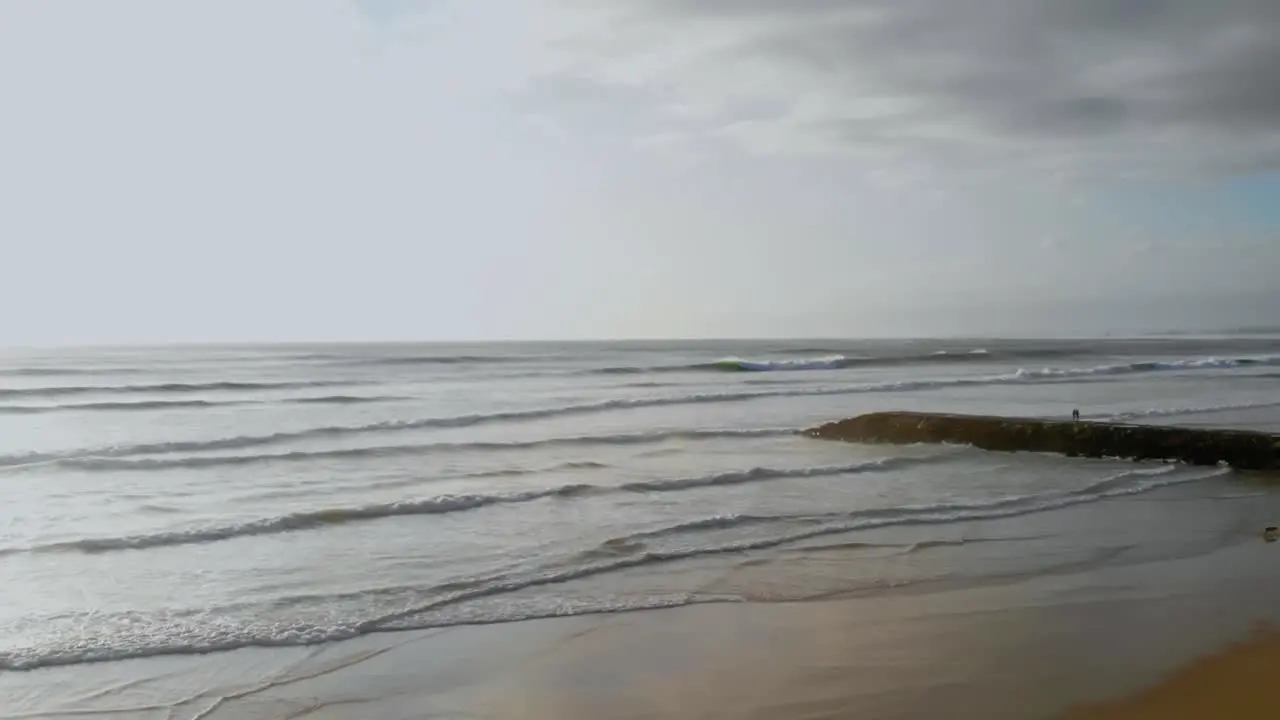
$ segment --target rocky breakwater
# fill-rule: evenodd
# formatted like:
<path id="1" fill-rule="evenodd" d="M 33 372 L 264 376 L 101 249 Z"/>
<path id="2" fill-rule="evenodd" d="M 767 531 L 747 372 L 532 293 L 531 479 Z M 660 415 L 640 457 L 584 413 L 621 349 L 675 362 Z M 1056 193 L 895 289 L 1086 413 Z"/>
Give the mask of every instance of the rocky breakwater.
<path id="1" fill-rule="evenodd" d="M 1108 457 L 1140 460 L 1161 459 L 1197 465 L 1227 464 L 1238 469 L 1261 470 L 1280 469 L 1280 435 L 1253 431 L 1004 417 L 910 412 L 878 412 L 826 424 L 804 431 L 810 437 L 851 442 L 904 444 L 925 443 L 965 444 L 986 450 L 1012 452 L 1020 451 L 1058 453 L 1069 456 Z"/>

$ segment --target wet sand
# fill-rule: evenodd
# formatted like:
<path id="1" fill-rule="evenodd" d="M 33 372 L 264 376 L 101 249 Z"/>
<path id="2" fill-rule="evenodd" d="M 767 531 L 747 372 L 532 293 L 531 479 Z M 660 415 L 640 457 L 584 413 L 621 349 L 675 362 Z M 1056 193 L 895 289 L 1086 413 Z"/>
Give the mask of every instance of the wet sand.
<path id="1" fill-rule="evenodd" d="M 475 718 L 542 720 L 776 718 L 1058 718 L 1137 718 L 1269 716 L 1271 673 L 1280 665 L 1280 640 L 1273 633 L 1219 655 L 1223 648 L 1250 637 L 1259 622 L 1280 622 L 1280 581 L 1272 569 L 1280 559 L 1280 545 L 1258 539 L 1195 557 L 1034 578 L 978 588 L 794 603 L 744 603 L 376 635 L 312 648 L 250 649 L 198 657 L 169 657 L 0 675 L 1 717 L 217 720 Z"/>
<path id="2" fill-rule="evenodd" d="M 1275 620 L 1276 585 L 1251 573 L 1274 554 L 1255 544 L 1201 558 L 1017 583 L 1007 586 L 906 597 L 848 600 L 760 607 L 696 608 L 664 618 L 659 613 L 609 623 L 551 653 L 499 696 L 488 698 L 485 717 L 537 718 L 887 718 L 1058 718 L 1068 707 L 1125 697 L 1157 683 L 1181 666 L 1250 632 L 1255 622 Z M 611 668 L 628 667 L 628 674 L 619 677 Z M 1079 709 L 1074 717 L 1090 717 L 1091 709 Z M 1202 594 L 1205 581 L 1219 590 Z"/>
<path id="3" fill-rule="evenodd" d="M 1064 720 L 1172 720 L 1210 718 L 1258 718 L 1273 717 L 1280 713 L 1275 687 L 1277 670 L 1280 666 L 1280 633 L 1273 627 L 1261 626 L 1248 638 L 1193 662 L 1176 672 L 1156 686 L 1112 702 L 1081 706 L 1064 716 Z"/>

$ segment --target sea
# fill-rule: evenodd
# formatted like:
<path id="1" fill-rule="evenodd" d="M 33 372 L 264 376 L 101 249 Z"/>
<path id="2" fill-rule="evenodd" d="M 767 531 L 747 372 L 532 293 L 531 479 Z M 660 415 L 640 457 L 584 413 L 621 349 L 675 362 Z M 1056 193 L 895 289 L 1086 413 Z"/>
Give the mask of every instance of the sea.
<path id="1" fill-rule="evenodd" d="M 1085 419 L 1280 430 L 1280 338 L 1227 336 L 1047 340 L 719 341 L 483 344 L 351 344 L 149 347 L 3 351 L 0 363 L 0 670 L 10 671 L 267 646 L 316 645 L 376 633 L 712 603 L 791 602 L 843 596 L 921 592 L 1204 552 L 1256 537 L 1258 517 L 1204 509 L 1276 491 L 1264 479 L 1220 467 L 986 452 L 950 445 L 866 445 L 809 439 L 804 428 L 872 411 L 897 409 L 1068 418 L 1077 407 Z"/>

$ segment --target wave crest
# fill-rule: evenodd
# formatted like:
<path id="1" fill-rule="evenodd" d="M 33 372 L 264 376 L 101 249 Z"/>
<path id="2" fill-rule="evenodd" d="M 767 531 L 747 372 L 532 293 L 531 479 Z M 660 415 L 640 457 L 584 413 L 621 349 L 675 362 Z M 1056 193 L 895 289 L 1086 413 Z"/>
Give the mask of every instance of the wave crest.
<path id="1" fill-rule="evenodd" d="M 580 483 L 510 494 L 494 494 L 451 495 L 424 499 L 303 511 L 239 523 L 123 537 L 91 538 L 26 548 L 4 550 L 0 553 L 66 551 L 97 552 L 208 543 L 236 538 L 287 533 L 358 521 L 367 521 L 399 516 L 430 515 L 472 510 L 493 505 L 524 503 L 551 498 L 570 498 L 599 493 L 620 492 L 663 493 L 788 478 L 806 478 L 891 470 L 913 465 L 945 460 L 947 455 L 922 458 L 892 458 L 852 465 L 822 467 L 778 468 L 757 467 L 749 470 L 683 478 L 628 483 L 616 486 L 593 485 Z M 593 462 L 571 462 L 560 465 L 556 469 L 600 469 L 603 465 Z"/>
<path id="2" fill-rule="evenodd" d="M 431 515 L 472 510 L 492 505 L 528 502 L 545 498 L 570 497 L 592 491 L 596 487 L 582 484 L 572 484 L 549 489 L 505 495 L 460 495 L 359 506 L 330 508 L 299 512 L 242 523 L 132 536 L 83 539 L 28 548 L 27 551 L 78 551 L 90 553 L 208 543 L 236 538 L 287 533 L 353 522 L 414 515 Z"/>
<path id="3" fill-rule="evenodd" d="M 495 441 L 449 442 L 346 448 L 324 450 L 228 455 L 180 455 L 176 457 L 132 457 L 138 455 L 198 452 L 206 450 L 224 450 L 273 444 L 285 440 L 278 436 L 250 436 L 213 441 L 179 442 L 115 447 L 56 454 L 30 454 L 0 458 L 0 466 L 8 465 L 16 470 L 26 466 L 45 466 L 49 464 L 70 469 L 101 472 L 188 469 L 245 465 L 269 462 L 306 462 L 310 461 L 414 456 L 449 451 L 503 451 L 562 446 L 627 445 L 655 444 L 673 440 L 700 440 L 780 437 L 798 435 L 793 429 L 708 429 L 701 430 L 644 432 L 625 434 L 569 436 L 523 441 Z"/>
<path id="4" fill-rule="evenodd" d="M 251 405 L 348 405 L 384 402 L 405 399 L 401 397 L 332 395 L 326 396 L 283 398 L 272 400 L 148 400 L 117 402 L 99 402 L 69 403 L 53 405 L 0 405 L 0 414 L 42 414 L 64 412 L 138 412 L 172 410 L 218 408 Z"/>
<path id="5" fill-rule="evenodd" d="M 728 485 L 735 485 L 779 479 L 823 477 L 872 472 L 890 471 L 916 465 L 942 462 L 951 458 L 948 454 L 920 458 L 898 457 L 854 464 L 832 466 L 789 468 L 757 467 L 741 471 L 732 471 L 697 477 L 679 479 L 631 482 L 619 486 L 623 490 L 637 492 L 658 492 Z"/>

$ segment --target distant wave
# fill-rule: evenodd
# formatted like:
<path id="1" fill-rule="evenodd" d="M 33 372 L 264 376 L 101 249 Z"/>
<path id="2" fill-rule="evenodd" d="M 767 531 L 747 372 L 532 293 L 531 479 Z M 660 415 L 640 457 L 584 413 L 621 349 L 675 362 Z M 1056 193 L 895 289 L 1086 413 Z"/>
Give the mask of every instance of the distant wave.
<path id="1" fill-rule="evenodd" d="M 155 400 L 128 402 L 105 402 L 71 403 L 52 405 L 0 405 L 0 415 L 11 414 L 42 414 L 62 412 L 135 412 L 159 410 L 201 409 L 250 405 L 288 405 L 292 404 L 315 405 L 339 405 L 377 403 L 405 399 L 400 397 L 380 396 L 339 396 L 284 398 L 273 400 L 249 400 L 245 401 L 231 400 L 218 401 L 208 400 Z"/>
<path id="2" fill-rule="evenodd" d="M 808 539 L 892 526 L 935 525 L 1023 516 L 1194 482 L 1225 474 L 1225 469 L 1206 474 L 1167 476 L 1175 474 L 1175 466 L 1130 471 L 1109 476 L 1077 490 L 987 500 L 867 510 L 811 516 L 720 516 L 602 542 L 600 552 L 579 553 L 585 564 L 545 568 L 518 575 L 504 574 L 452 582 L 415 591 L 427 597 L 404 608 L 324 625 L 265 623 L 238 628 L 222 626 L 205 630 L 183 622 L 181 633 L 171 634 L 173 623 L 157 619 L 164 629 L 143 624 L 136 635 L 123 640 L 117 635 L 105 632 L 101 638 L 78 639 L 61 644 L 0 652 L 0 670 L 24 671 L 44 667 L 163 655 L 195 654 L 249 647 L 314 645 L 379 632 L 467 624 L 512 622 L 550 615 L 583 615 L 710 602 L 741 602 L 736 596 L 686 593 L 628 604 L 605 600 L 543 611 L 509 610 L 507 605 L 477 612 L 461 612 L 449 617 L 447 609 L 473 601 L 645 566 L 677 562 L 710 555 L 742 553 L 790 545 Z M 714 544 L 662 550 L 648 550 L 647 541 L 659 537 L 770 523 L 780 524 L 792 531 L 778 535 Z M 139 627 L 139 619 L 130 617 L 129 627 Z M 394 589 L 400 595 L 413 588 Z M 927 540 L 916 550 L 930 547 Z"/>
<path id="3" fill-rule="evenodd" d="M 632 483 L 616 486 L 573 484 L 522 493 L 453 495 L 425 499 L 299 512 L 233 524 L 123 537 L 86 539 L 27 548 L 3 550 L 0 554 L 12 554 L 16 552 L 72 550 L 95 552 L 208 543 L 240 537 L 267 535 L 313 529 L 331 525 L 409 515 L 431 515 L 471 510 L 492 505 L 522 503 L 551 498 L 565 498 L 590 494 L 616 492 L 645 492 L 654 493 L 677 492 L 697 488 L 781 479 L 826 476 L 891 470 L 914 464 L 936 462 L 937 458 L 894 458 L 853 465 L 786 469 L 765 468 L 695 477 Z M 557 467 L 561 469 L 588 469 L 601 466 L 596 463 L 569 463 Z M 509 473 L 503 471 L 480 474 L 493 477 Z"/>
<path id="4" fill-rule="evenodd" d="M 1171 361 L 1144 361 L 1079 368 L 1062 368 L 1020 369 L 1010 376 L 1004 376 L 1010 380 L 1047 380 L 1096 376 L 1122 375 L 1174 371 L 1186 371 L 1230 369 L 1261 365 L 1280 365 L 1280 355 L 1236 358 L 1216 358 L 1210 357 Z"/>
<path id="5" fill-rule="evenodd" d="M 55 397 L 72 395 L 93 394 L 171 393 L 240 392 L 343 386 L 359 384 L 351 381 L 316 381 L 257 382 L 243 382 L 225 381 L 201 383 L 174 383 L 74 386 L 57 386 L 14 388 L 0 388 L 0 398 Z"/>
<path id="6" fill-rule="evenodd" d="M 799 434 L 795 429 L 719 429 L 645 432 L 620 434 L 568 436 L 522 441 L 447 442 L 237 455 L 158 457 L 128 457 L 132 455 L 173 453 L 228 449 L 226 445 L 211 447 L 206 443 L 181 442 L 115 447 L 62 456 L 42 455 L 19 455 L 16 459 L 42 466 L 50 464 L 71 469 L 98 471 L 137 471 L 182 469 L 246 465 L 267 462 L 307 462 L 319 460 L 414 456 L 446 451 L 498 451 L 560 446 L 629 445 L 660 443 L 672 440 L 692 440 L 778 437 Z M 234 444 L 244 438 L 228 438 L 225 442 Z M 9 463 L 10 467 L 21 466 L 17 463 Z M 4 466 L 4 458 L 0 457 L 0 466 Z"/>
<path id="7" fill-rule="evenodd" d="M 220 402 L 200 400 L 157 400 L 155 401 L 84 403 L 53 405 L 0 405 L 0 414 L 43 414 L 57 412 L 132 411 L 146 411 L 172 409 L 193 409 L 240 404 L 235 402 Z"/>
<path id="8" fill-rule="evenodd" d="M 983 347 L 967 350 L 938 350 L 923 354 L 875 357 L 834 354 L 776 359 L 749 359 L 730 357 L 714 361 L 679 365 L 627 366 L 608 367 L 586 371 L 591 373 L 614 374 L 633 374 L 708 371 L 729 372 L 767 372 L 837 370 L 853 368 L 885 367 L 1002 361 L 1007 362 L 1080 356 L 1080 349 L 1037 350 L 1033 348 L 992 353 Z M 1244 367 L 1252 365 L 1280 365 L 1280 355 L 1231 358 L 1201 358 L 1164 362 L 1154 361 L 1061 370 L 1061 372 L 1097 370 L 1107 368 L 1117 371 L 1152 371 L 1166 369 L 1200 369 Z"/>
<path id="9" fill-rule="evenodd" d="M 0 376 L 35 377 L 47 377 L 121 375 L 143 373 L 147 371 L 138 368 L 108 367 L 85 368 L 81 367 L 33 367 L 0 368 Z"/>
<path id="10" fill-rule="evenodd" d="M 1186 406 L 1162 408 L 1152 408 L 1144 410 L 1131 411 L 1099 416 L 1114 420 L 1127 420 L 1156 417 L 1169 417 L 1186 415 L 1205 414 L 1243 410 L 1262 409 L 1280 407 L 1280 401 L 1258 401 L 1252 402 L 1235 403 L 1201 406 Z"/>
<path id="11" fill-rule="evenodd" d="M 1196 333 L 1192 332 L 1188 332 L 1183 334 L 1194 335 L 1196 334 L 1208 336 L 1220 335 L 1231 336 L 1267 336 L 1280 335 L 1280 326 L 1266 325 L 1258 325 L 1256 326 L 1244 326 L 1211 331 L 1207 330 Z"/>
<path id="12" fill-rule="evenodd" d="M 445 365 L 466 365 L 508 363 L 531 359 L 523 356 L 511 355 L 424 355 L 422 356 L 383 356 L 362 358 L 358 357 L 344 357 L 341 361 L 347 364 L 370 366 L 422 366 Z"/>
<path id="13" fill-rule="evenodd" d="M 924 355 L 892 356 L 884 357 L 848 356 L 837 353 L 797 352 L 798 357 L 766 359 L 749 359 L 732 356 L 714 361 L 672 365 L 628 366 L 618 366 L 595 369 L 585 372 L 600 374 L 637 374 L 708 371 L 721 372 L 768 372 L 834 370 L 862 367 L 889 366 L 943 362 L 951 360 L 972 360 L 988 355 L 983 349 L 960 353 L 940 351 Z"/>
<path id="14" fill-rule="evenodd" d="M 305 439 L 408 431 L 425 429 L 468 427 L 485 423 L 518 421 L 606 411 L 616 409 L 670 405 L 704 401 L 708 398 L 719 401 L 744 400 L 753 397 L 748 393 L 741 393 L 739 397 L 713 394 L 662 398 L 621 399 L 546 408 L 379 422 L 360 425 L 323 426 L 304 430 L 280 432 L 262 435 L 249 435 L 201 441 L 184 441 L 131 445 L 48 453 L 35 452 L 0 457 L 0 467 L 35 464 L 90 456 L 99 457 L 118 457 L 135 455 L 239 449 L 280 444 Z"/>
<path id="15" fill-rule="evenodd" d="M 324 426 L 297 431 L 235 437 L 204 441 L 190 441 L 0 456 L 0 467 L 28 465 L 84 457 L 124 457 L 134 455 L 240 449 L 281 444 L 303 439 L 397 432 L 437 428 L 455 428 L 502 422 L 512 422 L 631 409 L 692 404 L 741 402 L 772 398 L 828 396 L 926 390 L 942 388 L 1047 382 L 1076 382 L 1093 377 L 1177 370 L 1207 370 L 1258 364 L 1280 364 L 1280 356 L 1223 360 L 1208 358 L 1169 362 L 1144 362 L 1079 368 L 1024 370 L 1004 374 L 857 384 L 832 387 L 782 387 L 772 390 L 714 392 L 667 396 L 616 399 L 541 408 L 381 422 L 359 425 Z"/>

